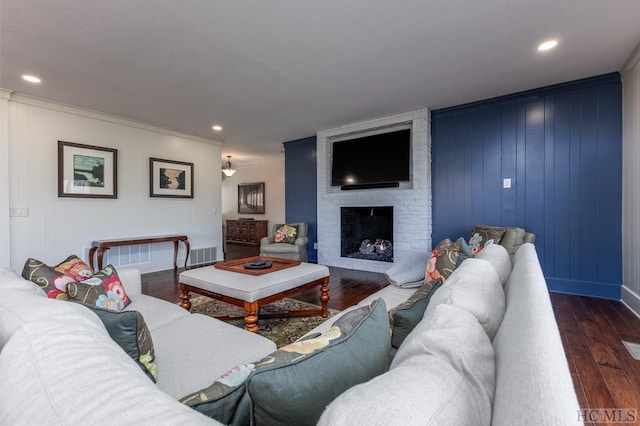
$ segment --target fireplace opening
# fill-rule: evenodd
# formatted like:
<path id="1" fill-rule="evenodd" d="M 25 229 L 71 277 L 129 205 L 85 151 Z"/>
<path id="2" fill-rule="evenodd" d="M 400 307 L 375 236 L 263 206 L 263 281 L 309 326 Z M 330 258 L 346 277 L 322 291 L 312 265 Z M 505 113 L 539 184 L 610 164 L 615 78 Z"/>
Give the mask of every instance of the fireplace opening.
<path id="1" fill-rule="evenodd" d="M 345 257 L 388 262 L 393 262 L 393 206 L 377 206 L 375 207 L 341 207 L 341 256 Z"/>

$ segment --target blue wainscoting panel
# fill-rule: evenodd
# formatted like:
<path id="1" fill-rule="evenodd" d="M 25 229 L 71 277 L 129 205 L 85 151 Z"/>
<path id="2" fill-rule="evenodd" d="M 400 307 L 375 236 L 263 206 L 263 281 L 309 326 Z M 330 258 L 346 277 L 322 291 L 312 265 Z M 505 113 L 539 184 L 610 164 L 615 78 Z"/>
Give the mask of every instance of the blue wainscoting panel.
<path id="1" fill-rule="evenodd" d="M 475 103 L 432 112 L 433 244 L 444 238 L 468 237 L 473 224 L 484 224 L 522 227 L 536 234 L 536 247 L 549 289 L 555 291 L 614 299 L 620 299 L 622 275 L 621 249 L 622 183 L 622 101 L 620 77 L 618 73 L 605 75 Z M 504 178 L 510 178 L 512 187 L 508 189 L 502 187 Z"/>
<path id="2" fill-rule="evenodd" d="M 317 262 L 317 250 L 313 248 L 317 240 L 317 185 L 316 136 L 283 143 L 285 150 L 285 213 L 287 222 L 304 222 L 308 224 L 309 230 L 308 258 L 310 262 Z"/>

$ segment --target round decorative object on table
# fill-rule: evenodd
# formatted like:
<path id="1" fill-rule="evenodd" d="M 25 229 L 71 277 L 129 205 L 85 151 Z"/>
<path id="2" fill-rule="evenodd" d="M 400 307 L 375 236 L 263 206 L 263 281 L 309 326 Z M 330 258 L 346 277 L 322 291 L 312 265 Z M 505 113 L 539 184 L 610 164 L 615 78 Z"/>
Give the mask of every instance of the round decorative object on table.
<path id="1" fill-rule="evenodd" d="M 272 267 L 272 262 L 260 261 L 255 261 L 253 262 L 248 262 L 244 264 L 244 268 L 247 269 L 264 269 Z"/>

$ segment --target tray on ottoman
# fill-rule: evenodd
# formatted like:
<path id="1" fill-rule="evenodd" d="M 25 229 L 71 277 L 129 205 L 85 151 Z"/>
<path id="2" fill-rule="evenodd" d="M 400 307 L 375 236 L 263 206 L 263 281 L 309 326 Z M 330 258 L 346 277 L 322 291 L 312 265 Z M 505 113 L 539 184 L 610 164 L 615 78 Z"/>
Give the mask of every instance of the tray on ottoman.
<path id="1" fill-rule="evenodd" d="M 301 261 L 297 260 L 262 256 L 256 256 L 252 257 L 218 263 L 214 265 L 215 268 L 224 270 L 252 275 L 262 275 L 302 264 Z M 270 267 L 260 268 L 244 267 L 247 265 L 256 264 L 260 262 L 272 263 Z"/>

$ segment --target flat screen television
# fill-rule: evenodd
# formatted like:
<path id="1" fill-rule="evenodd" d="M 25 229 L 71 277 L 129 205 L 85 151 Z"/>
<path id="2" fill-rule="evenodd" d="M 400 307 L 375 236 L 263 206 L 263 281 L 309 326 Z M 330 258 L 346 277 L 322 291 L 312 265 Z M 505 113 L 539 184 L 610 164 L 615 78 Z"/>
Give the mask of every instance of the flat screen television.
<path id="1" fill-rule="evenodd" d="M 334 142 L 332 148 L 331 186 L 339 186 L 343 189 L 354 189 L 370 187 L 381 187 L 398 186 L 398 182 L 410 181 L 411 149 L 411 129 L 405 129 L 384 133 L 357 138 Z"/>

